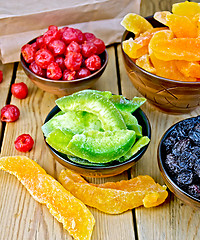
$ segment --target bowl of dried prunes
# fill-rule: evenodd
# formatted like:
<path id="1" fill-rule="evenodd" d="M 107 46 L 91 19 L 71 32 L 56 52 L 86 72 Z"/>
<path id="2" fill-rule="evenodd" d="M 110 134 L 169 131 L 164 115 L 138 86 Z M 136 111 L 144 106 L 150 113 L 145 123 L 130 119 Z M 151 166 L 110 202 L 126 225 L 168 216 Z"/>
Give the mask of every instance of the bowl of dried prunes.
<path id="1" fill-rule="evenodd" d="M 185 203 L 195 208 L 200 207 L 200 116 L 189 118 L 176 123 L 166 131 L 161 140 L 158 149 L 158 164 L 163 178 L 169 189 L 180 199 Z"/>

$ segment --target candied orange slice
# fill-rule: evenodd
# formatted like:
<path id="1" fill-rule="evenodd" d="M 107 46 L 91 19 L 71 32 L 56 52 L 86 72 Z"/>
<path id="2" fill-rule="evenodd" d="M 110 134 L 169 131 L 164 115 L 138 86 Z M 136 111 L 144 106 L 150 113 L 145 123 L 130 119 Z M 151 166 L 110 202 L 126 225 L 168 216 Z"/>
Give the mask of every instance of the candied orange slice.
<path id="1" fill-rule="evenodd" d="M 152 73 L 156 73 L 156 70 L 153 66 L 150 60 L 150 58 L 148 54 L 146 54 L 142 56 L 137 59 L 136 60 L 136 64 L 140 67 L 147 71 Z"/>
<path id="2" fill-rule="evenodd" d="M 194 62 L 182 61 L 184 60 L 180 61 L 176 60 L 178 61 L 175 61 L 175 63 L 178 69 L 184 76 L 189 77 L 200 78 L 200 63 L 198 62 Z"/>
<path id="3" fill-rule="evenodd" d="M 165 186 L 161 186 L 154 181 L 150 176 L 139 176 L 130 180 L 113 183 L 107 183 L 106 187 L 102 185 L 94 185 L 87 183 L 81 181 L 78 174 L 76 182 L 74 178 L 74 172 L 71 178 L 71 170 L 62 170 L 59 176 L 59 180 L 64 187 L 88 206 L 94 207 L 103 212 L 111 214 L 119 214 L 130 209 L 144 205 L 145 207 L 149 207 L 156 206 L 164 202 L 168 194 Z"/>
<path id="4" fill-rule="evenodd" d="M 127 30 L 134 33 L 135 35 L 139 35 L 139 34 L 144 32 L 153 28 L 153 27 L 146 19 L 139 15 L 132 13 L 128 13 L 123 19 L 121 22 L 121 25 Z"/>
<path id="5" fill-rule="evenodd" d="M 157 58 L 155 56 L 152 52 L 150 55 L 150 58 L 153 65 L 156 70 L 156 75 L 166 78 L 174 80 L 187 81 L 196 81 L 196 79 L 191 77 L 187 77 L 180 72 L 177 67 L 175 63 L 176 62 L 175 60 L 171 61 L 164 61 Z"/>
<path id="6" fill-rule="evenodd" d="M 195 14 L 200 13 L 200 5 L 199 3 L 184 1 L 186 2 L 177 3 L 173 4 L 172 7 L 172 13 L 182 16 L 186 16 L 190 18 L 191 20 Z"/>
<path id="7" fill-rule="evenodd" d="M 95 223 L 94 218 L 88 209 L 80 200 L 76 198 L 69 192 L 57 181 L 52 177 L 45 172 L 36 162 L 26 157 L 22 156 L 18 156 L 16 157 L 4 157 L 0 158 L 0 169 L 10 173 L 16 176 L 21 183 L 25 186 L 34 199 L 41 203 L 46 205 L 50 212 L 59 222 L 63 223 L 64 228 L 77 240 L 87 240 L 91 239 L 92 230 Z"/>
<path id="8" fill-rule="evenodd" d="M 171 14 L 166 17 L 166 25 L 171 29 L 169 30 L 173 31 L 174 35 L 179 38 L 196 38 L 198 35 L 198 29 L 196 24 L 191 20 L 188 17 L 184 16 L 180 16 L 175 14 Z"/>
<path id="9" fill-rule="evenodd" d="M 154 19 L 167 26 L 167 16 L 172 14 L 168 11 L 163 11 L 161 12 L 156 12 L 153 17 L 154 17 Z"/>
<path id="10" fill-rule="evenodd" d="M 149 45 L 149 47 L 153 52 L 157 58 L 164 61 L 177 60 L 196 61 L 200 61 L 200 50 L 199 52 L 200 46 L 200 38 L 171 38 L 167 32 L 166 34 L 167 29 L 162 31 L 158 32 L 157 31 L 151 39 Z"/>

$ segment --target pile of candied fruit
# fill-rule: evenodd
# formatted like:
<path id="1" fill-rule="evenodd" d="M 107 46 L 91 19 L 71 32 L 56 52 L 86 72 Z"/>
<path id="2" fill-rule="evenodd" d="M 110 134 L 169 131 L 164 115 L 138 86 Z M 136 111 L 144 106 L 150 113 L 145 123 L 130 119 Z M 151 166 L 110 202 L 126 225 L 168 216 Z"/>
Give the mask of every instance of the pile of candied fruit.
<path id="1" fill-rule="evenodd" d="M 130 13 L 125 16 L 121 23 L 125 28 L 127 30 L 133 33 L 136 37 L 123 41 L 122 46 L 125 53 L 140 67 L 149 72 L 165 78 L 182 81 L 200 81 L 200 6 L 198 3 L 185 1 L 185 2 L 173 4 L 172 9 L 172 13 L 167 11 L 157 12 L 154 15 L 154 19 L 161 23 L 161 27 L 154 28 L 146 19 L 136 14 Z"/>
<path id="2" fill-rule="evenodd" d="M 168 136 L 163 143 L 164 151 L 165 151 L 164 155 L 165 155 L 164 163 L 168 171 L 169 175 L 178 186 L 185 191 L 194 197 L 200 199 L 200 116 L 197 117 L 186 119 L 178 123 L 170 132 Z"/>
<path id="3" fill-rule="evenodd" d="M 31 44 L 26 44 L 21 48 L 21 52 L 24 59 L 29 66 L 29 69 L 35 74 L 45 78 L 56 80 L 73 80 L 83 78 L 88 76 L 94 72 L 101 68 L 101 59 L 99 55 L 104 52 L 105 48 L 104 42 L 93 34 L 88 32 L 84 33 L 78 29 L 68 27 L 64 27 L 60 29 L 56 26 L 50 25 L 45 33 L 37 38 L 36 41 Z"/>

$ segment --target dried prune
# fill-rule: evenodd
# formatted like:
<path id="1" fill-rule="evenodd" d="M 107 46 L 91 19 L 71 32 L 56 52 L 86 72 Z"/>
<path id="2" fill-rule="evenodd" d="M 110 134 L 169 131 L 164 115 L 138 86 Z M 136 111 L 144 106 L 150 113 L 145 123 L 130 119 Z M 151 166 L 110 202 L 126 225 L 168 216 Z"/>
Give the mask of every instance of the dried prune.
<path id="1" fill-rule="evenodd" d="M 182 154 L 180 153 L 186 150 L 190 144 L 190 139 L 188 138 L 189 139 L 180 140 L 176 143 L 175 144 L 173 148 L 172 149 L 172 153 L 177 156 L 178 155 Z"/>
<path id="2" fill-rule="evenodd" d="M 196 185 L 194 184 L 188 187 L 188 193 L 195 197 L 200 198 L 200 185 Z"/>
<path id="3" fill-rule="evenodd" d="M 185 171 L 181 172 L 181 173 L 177 175 L 177 181 L 178 185 L 182 186 L 183 185 L 188 185 L 192 183 L 193 179 L 193 175 L 192 171 Z"/>

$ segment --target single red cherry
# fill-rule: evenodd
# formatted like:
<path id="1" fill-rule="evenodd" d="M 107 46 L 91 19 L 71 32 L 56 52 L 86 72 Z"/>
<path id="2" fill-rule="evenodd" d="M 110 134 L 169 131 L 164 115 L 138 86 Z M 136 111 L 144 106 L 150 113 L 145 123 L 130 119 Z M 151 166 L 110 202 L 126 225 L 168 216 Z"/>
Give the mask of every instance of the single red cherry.
<path id="1" fill-rule="evenodd" d="M 13 122 L 17 120 L 18 120 L 19 116 L 20 116 L 20 112 L 18 108 L 19 107 L 17 107 L 14 105 L 8 105 L 4 106 L 1 110 L 1 121 L 4 122 Z"/>
<path id="2" fill-rule="evenodd" d="M 19 99 L 23 99 L 27 97 L 28 93 L 28 88 L 26 84 L 22 82 L 18 83 L 16 83 L 12 84 L 11 88 L 11 92 L 13 95 L 14 96 Z"/>
<path id="3" fill-rule="evenodd" d="M 34 144 L 34 141 L 32 137 L 28 134 L 23 134 L 19 136 L 18 136 L 14 143 L 15 145 L 16 150 L 20 151 L 21 152 L 27 152 L 31 150 Z"/>

